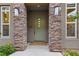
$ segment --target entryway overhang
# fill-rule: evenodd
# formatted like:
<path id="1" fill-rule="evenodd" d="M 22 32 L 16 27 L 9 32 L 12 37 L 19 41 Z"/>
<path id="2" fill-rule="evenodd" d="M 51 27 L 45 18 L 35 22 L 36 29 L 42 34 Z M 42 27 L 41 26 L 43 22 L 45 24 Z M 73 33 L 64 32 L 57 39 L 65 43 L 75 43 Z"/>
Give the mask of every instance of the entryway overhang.
<path id="1" fill-rule="evenodd" d="M 14 37 L 14 42 L 15 44 L 14 45 L 17 51 L 18 50 L 24 50 L 27 46 L 27 16 L 28 18 L 27 13 L 27 6 L 26 5 L 28 4 L 13 4 L 13 8 L 17 7 L 18 8 L 19 8 L 21 12 L 20 13 L 18 17 L 15 17 L 13 18 L 14 20 L 13 19 L 14 23 L 13 21 L 14 25 L 13 23 L 14 29 L 14 35 L 13 33 Z M 49 17 L 49 19 L 48 23 L 49 21 L 48 26 L 48 34 L 49 46 L 49 50 L 52 51 L 61 51 L 61 39 L 60 41 L 61 37 L 61 15 L 56 15 L 55 17 L 54 13 L 55 9 L 56 6 L 60 6 L 61 8 L 61 4 L 57 3 L 59 4 L 54 3 L 56 4 L 53 3 L 50 3 L 49 6 L 49 15 L 48 13 Z M 33 7 L 33 9 L 37 7 L 41 7 L 39 5 L 35 7 Z M 34 5 L 36 4 L 32 4 L 31 7 Z"/>

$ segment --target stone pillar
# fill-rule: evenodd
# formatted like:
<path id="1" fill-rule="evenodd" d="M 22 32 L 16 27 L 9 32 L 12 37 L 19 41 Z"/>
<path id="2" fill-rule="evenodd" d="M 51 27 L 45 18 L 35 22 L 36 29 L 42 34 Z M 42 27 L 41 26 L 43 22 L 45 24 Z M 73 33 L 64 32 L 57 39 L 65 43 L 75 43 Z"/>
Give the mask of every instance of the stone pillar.
<path id="1" fill-rule="evenodd" d="M 58 3 L 59 4 L 54 3 L 56 4 L 53 3 L 50 3 L 49 6 L 49 47 L 50 51 L 61 51 L 61 15 L 54 15 L 54 8 L 57 6 L 62 6 Z"/>
<path id="2" fill-rule="evenodd" d="M 16 49 L 17 50 L 24 50 L 26 48 L 27 44 L 27 20 L 26 15 L 27 17 L 26 12 L 26 10 L 25 5 L 21 3 L 22 4 L 13 4 L 13 9 L 16 8 L 20 9 L 19 10 L 19 16 L 15 16 L 14 14 L 14 10 L 13 13 L 13 36 L 14 42 L 14 46 Z"/>

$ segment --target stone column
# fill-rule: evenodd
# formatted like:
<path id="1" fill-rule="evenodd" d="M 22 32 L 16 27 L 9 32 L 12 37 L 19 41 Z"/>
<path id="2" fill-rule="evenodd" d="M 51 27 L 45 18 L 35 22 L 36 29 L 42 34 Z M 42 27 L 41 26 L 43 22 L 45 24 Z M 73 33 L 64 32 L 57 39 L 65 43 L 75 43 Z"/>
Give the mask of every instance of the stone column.
<path id="1" fill-rule="evenodd" d="M 14 46 L 16 49 L 17 50 L 24 50 L 26 48 L 27 44 L 27 19 L 26 15 L 27 17 L 26 13 L 26 9 L 25 5 L 21 3 L 22 4 L 13 4 L 13 9 L 16 8 L 18 8 L 19 12 L 19 16 L 15 16 L 14 14 L 14 10 L 13 13 L 13 36 L 14 42 Z"/>
<path id="2" fill-rule="evenodd" d="M 57 6 L 60 6 L 61 8 L 61 4 L 57 3 L 59 4 L 54 3 L 56 4 L 52 3 L 50 3 L 49 6 L 49 47 L 50 51 L 61 51 L 61 14 L 59 15 L 54 15 L 54 10 L 55 12 L 54 8 Z"/>

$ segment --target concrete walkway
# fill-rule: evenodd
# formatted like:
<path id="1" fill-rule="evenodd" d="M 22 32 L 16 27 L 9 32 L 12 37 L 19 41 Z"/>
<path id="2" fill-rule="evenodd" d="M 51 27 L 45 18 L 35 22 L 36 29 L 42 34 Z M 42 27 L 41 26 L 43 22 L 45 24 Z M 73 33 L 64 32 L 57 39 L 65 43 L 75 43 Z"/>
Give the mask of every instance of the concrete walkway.
<path id="1" fill-rule="evenodd" d="M 31 46 L 27 47 L 28 48 L 24 51 L 19 51 L 12 54 L 9 56 L 61 56 L 63 55 L 59 52 L 50 52 L 48 48 L 48 46 Z"/>

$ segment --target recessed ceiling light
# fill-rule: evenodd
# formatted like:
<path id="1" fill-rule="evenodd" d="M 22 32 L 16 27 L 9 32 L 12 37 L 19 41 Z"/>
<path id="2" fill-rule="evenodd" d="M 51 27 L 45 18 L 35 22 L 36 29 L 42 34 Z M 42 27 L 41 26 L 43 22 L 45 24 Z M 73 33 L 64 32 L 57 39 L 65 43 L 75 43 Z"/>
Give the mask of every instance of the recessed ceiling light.
<path id="1" fill-rule="evenodd" d="M 38 7 L 40 7 L 39 3 L 37 6 Z"/>

